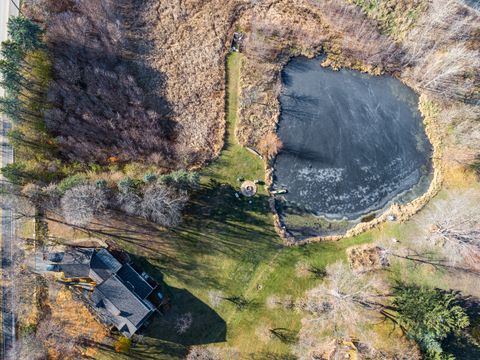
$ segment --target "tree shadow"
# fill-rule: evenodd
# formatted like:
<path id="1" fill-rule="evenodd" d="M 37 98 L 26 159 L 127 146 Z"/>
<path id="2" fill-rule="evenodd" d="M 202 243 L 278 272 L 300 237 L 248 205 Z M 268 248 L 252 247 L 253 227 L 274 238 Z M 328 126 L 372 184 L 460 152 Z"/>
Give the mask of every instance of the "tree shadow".
<path id="1" fill-rule="evenodd" d="M 226 341 L 226 322 L 210 307 L 201 300 L 185 289 L 177 288 L 169 285 L 164 281 L 162 272 L 146 258 L 129 253 L 128 255 L 132 261 L 132 266 L 139 272 L 145 271 L 158 285 L 155 291 L 149 298 L 153 304 L 161 302 L 150 297 L 156 297 L 156 293 L 161 292 L 163 296 L 162 306 L 158 307 L 159 310 L 154 316 L 138 333 L 145 341 L 154 339 L 169 343 L 185 346 L 200 345 L 222 342 Z M 177 319 L 184 314 L 190 314 L 192 319 L 191 326 L 184 332 L 179 332 L 176 323 Z"/>
<path id="2" fill-rule="evenodd" d="M 204 256 L 218 255 L 238 262 L 238 266 L 248 269 L 255 269 L 257 265 L 283 246 L 274 229 L 267 195 L 258 194 L 251 198 L 235 197 L 239 190 L 229 185 L 212 182 L 200 187 L 191 197 L 189 204 L 185 210 L 183 223 L 169 230 L 140 218 L 130 217 L 122 213 L 115 211 L 97 219 L 86 228 L 72 227 L 77 230 L 84 232 L 90 236 L 103 238 L 112 246 L 121 247 L 136 255 L 145 257 L 162 273 L 178 280 L 188 286 L 201 284 L 206 287 L 220 288 L 226 284 L 219 284 L 218 272 L 212 263 L 203 261 Z M 61 223 L 61 218 L 50 219 Z"/>
<path id="3" fill-rule="evenodd" d="M 171 299 L 171 309 L 163 315 L 156 315 L 148 326 L 141 332 L 144 336 L 187 346 L 208 344 L 222 342 L 226 341 L 226 322 L 210 307 L 187 290 L 173 287 L 168 287 L 167 291 Z M 179 332 L 176 323 L 178 317 L 185 314 L 191 314 L 192 321 L 190 327 L 183 333 Z"/>
<path id="4" fill-rule="evenodd" d="M 296 343 L 297 339 L 297 334 L 293 331 L 286 328 L 274 328 L 269 330 L 272 336 L 280 341 L 285 344 L 292 344 Z"/>

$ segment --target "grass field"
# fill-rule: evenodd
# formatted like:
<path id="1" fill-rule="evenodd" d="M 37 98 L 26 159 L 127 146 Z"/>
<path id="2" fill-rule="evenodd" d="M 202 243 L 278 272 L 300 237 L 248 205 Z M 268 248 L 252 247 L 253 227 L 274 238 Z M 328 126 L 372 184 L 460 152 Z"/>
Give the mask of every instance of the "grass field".
<path id="1" fill-rule="evenodd" d="M 220 347 L 225 354 L 234 351 L 236 355 L 227 355 L 233 359 L 294 359 L 291 353 L 293 344 L 300 328 L 302 314 L 298 311 L 283 309 L 268 309 L 266 299 L 273 295 L 280 298 L 290 297 L 296 301 L 322 280 L 316 273 L 299 277 L 296 270 L 297 263 L 302 262 L 321 273 L 329 263 L 345 259 L 347 247 L 383 239 L 397 238 L 401 247 L 417 239 L 418 229 L 413 221 L 401 224 L 389 223 L 356 237 L 334 242 L 312 244 L 299 247 L 285 247 L 275 232 L 267 194 L 262 186 L 257 195 L 250 199 L 234 196 L 241 186 L 237 178 L 264 179 L 264 166 L 263 161 L 239 145 L 234 135 L 238 106 L 239 76 L 242 54 L 234 53 L 227 58 L 228 94 L 225 145 L 220 157 L 201 172 L 201 188 L 193 195 L 181 225 L 171 230 L 162 229 L 139 219 L 117 216 L 102 223 L 104 235 L 113 239 L 134 258 L 134 262 L 140 265 L 155 278 L 165 284 L 166 293 L 172 298 L 172 309 L 164 316 L 157 316 L 141 332 L 141 339 L 136 338 L 130 351 L 124 355 L 115 353 L 112 345 L 98 344 L 95 359 L 162 359 L 166 360 L 183 359 L 191 345 L 206 345 Z M 452 280 L 427 267 L 395 262 L 384 276 L 392 281 L 401 280 L 448 288 Z M 184 334 L 178 335 L 174 328 L 175 318 L 186 313 L 191 313 L 193 321 L 191 328 Z M 465 179 L 465 174 L 446 177 L 446 187 L 457 188 L 470 187 L 476 179 Z M 265 337 L 258 330 L 262 328 L 282 328 L 288 339 Z M 223 299 L 214 307 L 208 294 L 213 291 L 221 292 Z M 389 325 L 375 330 L 395 342 Z"/>
<path id="2" fill-rule="evenodd" d="M 143 359 L 175 359 L 184 357 L 190 345 L 216 343 L 220 346 L 235 348 L 240 354 L 240 359 L 290 359 L 291 343 L 273 339 L 261 342 L 255 332 L 262 325 L 287 329 L 294 339 L 300 327 L 300 314 L 291 310 L 269 310 L 265 305 L 266 298 L 272 294 L 280 297 L 289 296 L 296 300 L 321 279 L 313 276 L 299 278 L 295 274 L 295 265 L 301 261 L 321 270 L 329 263 L 345 258 L 345 249 L 351 245 L 372 241 L 372 233 L 335 243 L 324 243 L 299 247 L 285 247 L 275 232 L 265 190 L 261 188 L 258 194 L 250 200 L 236 197 L 235 193 L 239 188 L 238 176 L 248 179 L 264 179 L 264 166 L 261 160 L 238 144 L 234 135 L 238 102 L 238 84 L 241 54 L 235 53 L 228 57 L 228 109 L 226 143 L 221 156 L 211 165 L 202 171 L 202 188 L 193 198 L 182 225 L 170 231 L 155 229 L 145 235 L 147 227 L 141 227 L 143 232 L 139 234 L 132 232 L 131 227 L 123 233 L 117 230 L 118 243 L 137 257 L 137 261 L 157 279 L 161 277 L 170 289 L 173 304 L 172 311 L 164 317 L 158 317 L 143 332 L 143 343 L 137 343 L 124 358 Z M 188 312 L 193 313 L 193 327 L 183 335 L 176 334 L 173 325 L 176 315 Z M 221 291 L 225 298 L 216 309 L 212 309 L 208 295 L 211 290 Z M 115 354 L 108 348 L 103 348 L 98 357 L 105 359 L 120 359 L 123 355 Z M 239 299 L 246 306 L 237 306 Z"/>

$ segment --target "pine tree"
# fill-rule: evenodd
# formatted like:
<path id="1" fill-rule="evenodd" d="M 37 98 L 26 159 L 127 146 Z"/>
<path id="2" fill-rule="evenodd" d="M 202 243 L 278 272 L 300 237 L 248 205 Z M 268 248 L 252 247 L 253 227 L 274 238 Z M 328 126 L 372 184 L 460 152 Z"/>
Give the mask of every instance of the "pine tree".
<path id="1" fill-rule="evenodd" d="M 21 15 L 16 17 L 10 17 L 7 26 L 8 30 L 8 34 L 12 41 L 17 44 L 23 51 L 34 50 L 42 47 L 43 45 L 41 39 L 42 29 L 36 24 L 31 20 L 24 16 Z"/>
<path id="2" fill-rule="evenodd" d="M 424 352 L 427 359 L 447 359 L 451 356 L 444 353 L 441 346 L 441 341 L 451 334 L 459 331 L 465 328 L 469 325 L 469 318 L 459 301 L 459 294 L 456 292 L 420 287 L 413 285 L 402 285 L 395 288 L 393 305 L 398 313 L 397 321 L 406 329 L 409 336 L 416 340 Z"/>

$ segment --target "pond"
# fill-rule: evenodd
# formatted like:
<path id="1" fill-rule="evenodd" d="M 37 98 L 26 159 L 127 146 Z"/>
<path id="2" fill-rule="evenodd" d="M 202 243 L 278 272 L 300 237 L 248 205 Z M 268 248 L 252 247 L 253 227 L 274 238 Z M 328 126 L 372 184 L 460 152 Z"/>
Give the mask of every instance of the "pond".
<path id="1" fill-rule="evenodd" d="M 391 76 L 373 76 L 350 70 L 335 71 L 321 66 L 322 58 L 309 59 L 297 56 L 287 64 L 282 73 L 283 88 L 280 96 L 281 110 L 278 132 L 284 146 L 274 162 L 274 189 L 288 189 L 288 194 L 281 195 L 279 211 L 288 229 L 300 235 L 310 236 L 343 230 L 367 217 L 373 217 L 393 202 L 402 203 L 410 201 L 427 190 L 431 179 L 432 168 L 431 161 L 432 147 L 425 133 L 421 114 L 418 110 L 418 97 L 413 90 Z"/>

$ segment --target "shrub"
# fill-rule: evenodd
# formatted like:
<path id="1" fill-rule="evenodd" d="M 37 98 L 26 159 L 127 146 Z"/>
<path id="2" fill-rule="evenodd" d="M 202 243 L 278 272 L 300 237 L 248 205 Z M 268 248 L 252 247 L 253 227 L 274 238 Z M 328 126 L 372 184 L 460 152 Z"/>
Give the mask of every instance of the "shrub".
<path id="1" fill-rule="evenodd" d="M 136 185 L 135 181 L 129 177 L 126 177 L 124 178 L 118 182 L 118 189 L 123 193 L 133 192 L 135 191 L 137 186 Z"/>
<path id="2" fill-rule="evenodd" d="M 96 188 L 101 189 L 106 189 L 107 187 L 107 181 L 104 179 L 100 179 L 95 182 L 95 184 Z"/>
<path id="3" fill-rule="evenodd" d="M 157 180 L 157 176 L 154 174 L 150 173 L 146 173 L 143 178 L 144 182 L 147 183 L 152 183 L 156 181 Z"/>
<path id="4" fill-rule="evenodd" d="M 159 183 L 169 186 L 174 187 L 179 190 L 193 190 L 198 188 L 200 183 L 200 176 L 195 172 L 190 172 L 183 170 L 178 170 L 180 171 L 173 172 L 169 174 L 161 176 L 159 179 Z"/>
<path id="5" fill-rule="evenodd" d="M 129 351 L 132 345 L 132 340 L 124 336 L 122 336 L 115 342 L 115 346 L 114 347 L 116 352 L 119 353 L 125 353 Z"/>
<path id="6" fill-rule="evenodd" d="M 272 132 L 269 132 L 260 140 L 257 146 L 259 151 L 262 155 L 268 159 L 275 157 L 281 149 L 283 145 L 282 142 L 276 134 Z"/>
<path id="7" fill-rule="evenodd" d="M 57 189 L 61 194 L 63 194 L 68 190 L 80 185 L 86 184 L 88 180 L 86 176 L 83 174 L 74 174 L 76 175 L 72 175 L 65 178 L 58 184 Z"/>

